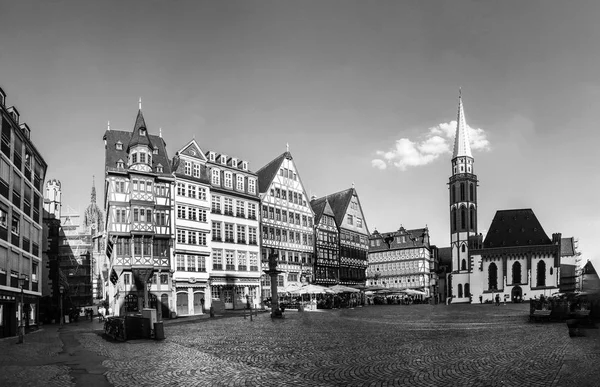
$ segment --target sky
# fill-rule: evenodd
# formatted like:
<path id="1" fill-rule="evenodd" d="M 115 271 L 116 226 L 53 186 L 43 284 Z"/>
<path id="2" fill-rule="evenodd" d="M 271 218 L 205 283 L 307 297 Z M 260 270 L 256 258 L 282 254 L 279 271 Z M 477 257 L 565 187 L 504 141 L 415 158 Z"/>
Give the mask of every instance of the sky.
<path id="1" fill-rule="evenodd" d="M 595 238 L 600 224 L 598 192 L 600 181 L 597 170 L 598 116 L 600 109 L 600 22 L 600 2 L 522 1 L 483 2 L 479 1 L 224 1 L 0 1 L 0 86 L 8 94 L 7 104 L 16 106 L 32 131 L 31 138 L 49 165 L 46 178 L 61 180 L 64 204 L 83 211 L 89 203 L 93 178 L 103 205 L 104 149 L 102 137 L 110 120 L 111 129 L 133 130 L 139 97 L 150 134 L 162 132 L 170 158 L 194 137 L 205 152 L 211 150 L 249 161 L 250 169 L 256 171 L 289 148 L 309 196 L 322 196 L 356 186 L 370 233 L 428 226 L 433 243 L 440 247 L 449 245 L 449 201 L 447 183 L 451 173 L 452 139 L 461 87 L 467 125 L 470 125 L 475 171 L 479 179 L 479 231 L 485 233 L 497 209 L 532 208 L 549 237 L 555 231 L 578 239 L 583 260 L 600 267 L 600 247 Z"/>

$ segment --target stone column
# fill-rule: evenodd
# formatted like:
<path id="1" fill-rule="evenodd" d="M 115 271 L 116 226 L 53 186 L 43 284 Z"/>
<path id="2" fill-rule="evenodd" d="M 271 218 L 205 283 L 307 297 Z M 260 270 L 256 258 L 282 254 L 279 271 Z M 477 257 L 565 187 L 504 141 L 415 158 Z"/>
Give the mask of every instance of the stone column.
<path id="1" fill-rule="evenodd" d="M 282 318 L 283 316 L 279 306 L 277 290 L 277 278 L 281 271 L 277 270 L 277 255 L 272 247 L 269 255 L 269 270 L 263 271 L 270 276 L 271 280 L 271 318 Z"/>

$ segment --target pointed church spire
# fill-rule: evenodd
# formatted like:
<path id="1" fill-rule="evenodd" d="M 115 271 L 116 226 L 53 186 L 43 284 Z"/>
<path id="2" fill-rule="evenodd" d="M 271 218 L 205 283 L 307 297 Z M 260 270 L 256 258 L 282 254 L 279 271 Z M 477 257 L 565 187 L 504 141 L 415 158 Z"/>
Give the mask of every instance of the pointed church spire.
<path id="1" fill-rule="evenodd" d="M 95 176 L 93 175 L 92 187 L 91 196 L 91 203 L 96 203 L 96 197 L 95 180 Z"/>
<path id="2" fill-rule="evenodd" d="M 453 159 L 457 157 L 464 156 L 472 157 L 469 137 L 468 133 L 468 129 L 465 118 L 462 101 L 461 90 L 459 87 L 459 101 L 457 121 L 457 127 L 455 135 L 454 149 L 453 152 Z"/>
<path id="3" fill-rule="evenodd" d="M 139 101 L 139 110 L 142 110 L 142 100 L 140 96 Z"/>

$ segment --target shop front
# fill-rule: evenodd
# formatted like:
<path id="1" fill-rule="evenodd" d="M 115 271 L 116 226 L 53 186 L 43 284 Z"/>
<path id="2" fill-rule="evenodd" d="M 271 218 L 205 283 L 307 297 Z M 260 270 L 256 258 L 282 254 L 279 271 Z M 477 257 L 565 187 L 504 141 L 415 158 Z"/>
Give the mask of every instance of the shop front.
<path id="1" fill-rule="evenodd" d="M 21 293 L 0 290 L 0 337 L 9 337 L 16 336 L 18 332 L 19 320 L 18 316 L 21 314 L 26 333 L 29 327 L 38 326 L 39 297 L 25 293 L 23 296 L 23 307 L 21 307 Z"/>
<path id="2" fill-rule="evenodd" d="M 244 309 L 249 305 L 253 308 L 257 308 L 259 304 L 259 288 L 260 282 L 259 278 L 239 278 L 217 277 L 213 277 L 209 280 L 211 297 L 210 304 L 214 307 L 215 311 Z"/>

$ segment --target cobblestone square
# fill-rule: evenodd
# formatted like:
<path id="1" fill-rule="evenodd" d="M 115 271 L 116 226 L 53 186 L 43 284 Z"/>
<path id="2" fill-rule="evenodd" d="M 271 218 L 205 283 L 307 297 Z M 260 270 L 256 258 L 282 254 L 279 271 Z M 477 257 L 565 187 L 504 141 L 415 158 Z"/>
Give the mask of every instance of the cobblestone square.
<path id="1" fill-rule="evenodd" d="M 492 305 L 413 305 L 409 306 L 393 305 L 371 306 L 363 308 L 306 312 L 286 311 L 284 320 L 272 320 L 267 313 L 260 313 L 251 320 L 239 314 L 216 319 L 196 318 L 170 320 L 165 325 L 166 341 L 135 340 L 124 342 L 112 342 L 102 337 L 99 324 L 85 323 L 62 328 L 61 336 L 68 332 L 73 333 L 85 349 L 104 357 L 105 376 L 111 385 L 120 386 L 392 386 L 595 386 L 600 378 L 600 371 L 597 366 L 600 356 L 600 331 L 586 328 L 584 337 L 570 338 L 565 323 L 528 323 L 528 304 L 509 304 L 497 307 Z M 30 362 L 31 368 L 12 364 L 3 357 L 11 357 L 4 351 L 0 360 L 5 376 L 0 377 L 0 384 L 10 381 L 5 374 L 27 375 L 30 382 L 36 372 L 43 376 L 49 385 L 65 385 L 66 369 L 58 364 L 50 366 L 39 360 Z M 38 347 L 46 352 L 45 359 L 54 356 L 47 339 Z M 34 340 L 36 334 L 28 335 L 29 342 Z M 72 378 L 72 384 L 81 384 Z"/>

